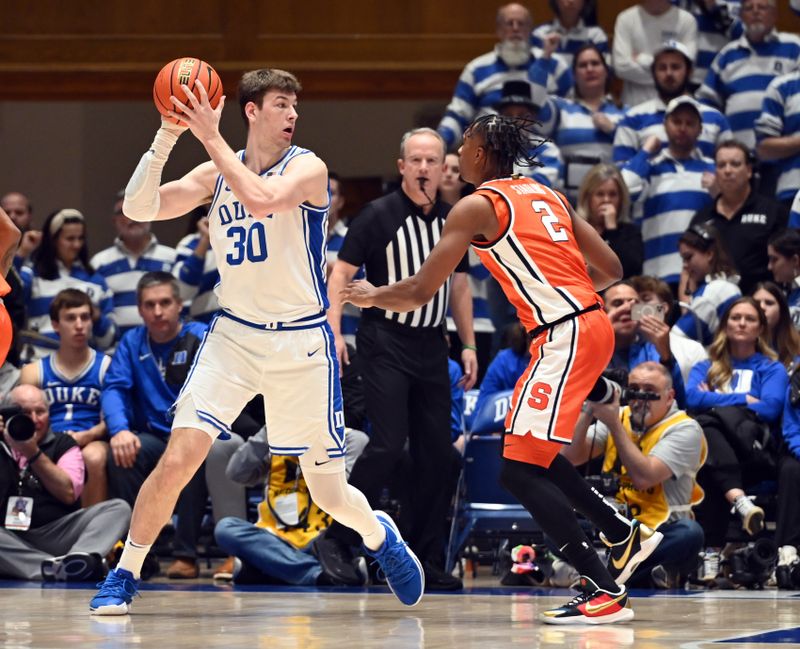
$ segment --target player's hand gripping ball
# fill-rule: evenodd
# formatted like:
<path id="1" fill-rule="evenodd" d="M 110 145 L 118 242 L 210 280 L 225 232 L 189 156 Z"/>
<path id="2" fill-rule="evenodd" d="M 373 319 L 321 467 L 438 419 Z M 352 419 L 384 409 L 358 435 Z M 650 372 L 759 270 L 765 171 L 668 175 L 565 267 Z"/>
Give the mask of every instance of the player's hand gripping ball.
<path id="1" fill-rule="evenodd" d="M 171 102 L 170 96 L 174 96 L 180 101 L 187 103 L 187 97 L 181 86 L 186 84 L 199 101 L 200 97 L 199 89 L 194 84 L 199 79 L 207 91 L 209 102 L 212 108 L 216 108 L 223 93 L 221 79 L 215 70 L 207 63 L 197 58 L 183 57 L 172 61 L 164 66 L 157 76 L 153 88 L 153 95 L 155 104 L 160 114 L 167 120 L 181 126 L 186 126 L 186 123 L 177 118 L 167 115 L 171 111 L 179 115 L 183 112 Z"/>

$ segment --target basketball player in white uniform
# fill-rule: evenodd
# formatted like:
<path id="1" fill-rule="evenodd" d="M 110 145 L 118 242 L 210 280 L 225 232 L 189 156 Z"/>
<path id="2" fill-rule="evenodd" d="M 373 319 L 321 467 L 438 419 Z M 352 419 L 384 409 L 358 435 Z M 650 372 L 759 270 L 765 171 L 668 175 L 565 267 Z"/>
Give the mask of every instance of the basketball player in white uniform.
<path id="1" fill-rule="evenodd" d="M 420 564 L 402 540 L 396 526 L 384 512 L 373 512 L 364 496 L 346 483 L 344 457 L 344 427 L 339 371 L 332 332 L 326 322 L 325 245 L 329 199 L 327 167 L 313 152 L 291 145 L 297 118 L 296 95 L 301 86 L 292 74 L 279 70 L 262 69 L 246 73 L 239 82 L 239 102 L 248 130 L 246 148 L 236 154 L 220 135 L 218 126 L 225 98 L 212 110 L 203 87 L 199 101 L 183 86 L 188 106 L 173 98 L 194 136 L 204 145 L 211 159 L 178 180 L 160 186 L 162 167 L 183 129 L 163 120 L 152 146 L 142 158 L 127 187 L 123 209 L 128 218 L 144 221 L 173 219 L 210 200 L 209 227 L 221 278 L 216 290 L 222 312 L 212 322 L 176 403 L 171 439 L 158 465 L 140 489 L 123 555 L 90 604 L 90 612 L 101 616 L 126 614 L 137 587 L 141 565 L 152 543 L 171 515 L 180 492 L 204 460 L 215 437 L 227 434 L 230 425 L 255 394 L 263 393 L 271 453 L 298 456 L 313 500 L 335 519 L 361 533 L 367 551 L 381 563 L 391 588 L 404 604 L 415 605 L 421 598 L 425 582 Z"/>

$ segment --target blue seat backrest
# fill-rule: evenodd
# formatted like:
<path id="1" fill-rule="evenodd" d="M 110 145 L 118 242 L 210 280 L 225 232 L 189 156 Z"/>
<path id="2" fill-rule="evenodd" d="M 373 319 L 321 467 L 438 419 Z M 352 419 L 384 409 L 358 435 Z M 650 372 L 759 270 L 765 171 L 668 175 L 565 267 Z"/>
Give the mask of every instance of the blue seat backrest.
<path id="1" fill-rule="evenodd" d="M 472 389 L 464 393 L 464 407 L 463 411 L 464 423 L 466 430 L 471 430 L 472 422 L 476 415 L 475 408 L 479 393 L 479 389 Z"/>
<path id="2" fill-rule="evenodd" d="M 467 502 L 508 504 L 518 504 L 518 501 L 499 484 L 503 438 L 502 434 L 483 436 L 471 437 L 466 446 L 464 462 L 464 472 L 466 491 L 466 498 Z"/>
<path id="3" fill-rule="evenodd" d="M 505 418 L 510 408 L 511 400 L 513 389 L 493 393 L 484 403 L 479 412 L 475 413 L 473 418 L 471 427 L 469 429 L 473 435 L 484 435 L 503 432 L 505 427 L 504 424 Z"/>

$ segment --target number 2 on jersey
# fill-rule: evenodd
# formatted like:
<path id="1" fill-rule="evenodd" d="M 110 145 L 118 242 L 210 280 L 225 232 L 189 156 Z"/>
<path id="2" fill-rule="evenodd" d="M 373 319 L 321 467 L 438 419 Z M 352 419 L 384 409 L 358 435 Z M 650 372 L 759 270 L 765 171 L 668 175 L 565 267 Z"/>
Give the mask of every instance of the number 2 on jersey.
<path id="1" fill-rule="evenodd" d="M 268 256 L 265 227 L 260 221 L 254 221 L 249 228 L 238 226 L 228 228 L 226 237 L 233 239 L 233 249 L 226 257 L 226 262 L 232 266 L 237 266 L 243 263 L 245 259 L 250 262 L 260 262 L 265 260 Z"/>
<path id="2" fill-rule="evenodd" d="M 559 225 L 558 217 L 553 213 L 549 204 L 544 201 L 532 201 L 531 206 L 535 213 L 540 216 L 542 224 L 550 237 L 555 242 L 559 242 L 568 241 L 568 235 L 567 230 Z"/>

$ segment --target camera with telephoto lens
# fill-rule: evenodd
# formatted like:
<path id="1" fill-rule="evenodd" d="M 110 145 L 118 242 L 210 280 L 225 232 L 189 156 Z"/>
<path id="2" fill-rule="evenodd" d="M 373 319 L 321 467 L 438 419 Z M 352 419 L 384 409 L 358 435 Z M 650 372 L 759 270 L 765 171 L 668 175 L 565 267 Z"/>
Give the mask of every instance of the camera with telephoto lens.
<path id="1" fill-rule="evenodd" d="M 728 558 L 730 579 L 734 584 L 751 589 L 762 589 L 770 576 L 775 565 L 777 557 L 777 549 L 775 544 L 771 539 L 761 538 L 733 552 Z"/>
<path id="2" fill-rule="evenodd" d="M 658 393 L 640 390 L 636 390 L 626 387 L 622 389 L 620 396 L 620 405 L 626 405 L 633 401 L 656 401 L 660 399 L 660 395 Z"/>
<path id="3" fill-rule="evenodd" d="M 23 442 L 28 440 L 34 435 L 35 429 L 35 424 L 31 418 L 25 414 L 20 406 L 15 405 L 0 408 L 0 416 L 2 416 L 5 428 L 12 439 L 16 441 Z"/>

